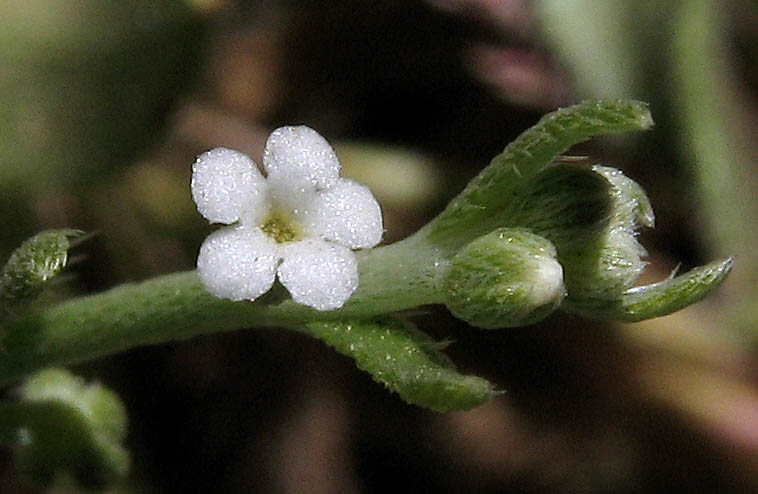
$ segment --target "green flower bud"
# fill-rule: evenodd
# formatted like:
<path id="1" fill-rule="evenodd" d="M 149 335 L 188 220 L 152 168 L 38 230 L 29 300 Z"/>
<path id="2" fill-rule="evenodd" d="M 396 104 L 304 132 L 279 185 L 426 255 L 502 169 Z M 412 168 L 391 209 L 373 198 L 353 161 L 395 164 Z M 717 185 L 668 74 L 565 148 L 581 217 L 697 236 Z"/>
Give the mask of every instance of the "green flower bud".
<path id="1" fill-rule="evenodd" d="M 608 187 L 608 200 L 604 217 L 587 231 L 592 235 L 578 242 L 574 241 L 556 244 L 560 252 L 560 260 L 566 268 L 566 283 L 570 302 L 575 305 L 594 305 L 599 300 L 615 300 L 635 285 L 636 280 L 648 264 L 643 259 L 647 253 L 636 237 L 637 230 L 641 227 L 653 227 L 654 217 L 652 209 L 645 193 L 638 184 L 624 175 L 621 171 L 607 167 L 596 165 L 591 170 L 604 180 Z"/>
<path id="2" fill-rule="evenodd" d="M 609 183 L 610 206 L 607 220 L 598 224 L 594 233 L 595 237 L 584 246 L 576 245 L 566 250 L 564 264 L 572 266 L 572 284 L 568 284 L 570 297 L 577 300 L 590 299 L 614 299 L 633 286 L 638 277 L 644 270 L 647 263 L 641 259 L 648 254 L 636 237 L 636 230 L 641 227 L 652 227 L 654 223 L 654 215 L 648 199 L 643 189 L 635 182 L 617 169 L 596 165 L 591 170 L 603 177 Z"/>
<path id="3" fill-rule="evenodd" d="M 21 412 L 18 421 L 20 425 L 16 450 L 16 460 L 20 471 L 37 482 L 49 484 L 62 472 L 70 474 L 83 487 L 89 489 L 106 487 L 126 475 L 130 458 L 121 444 L 126 433 L 126 413 L 122 403 L 116 394 L 99 384 L 86 385 L 82 380 L 62 369 L 51 368 L 41 371 L 28 379 L 20 390 L 23 400 L 13 406 Z"/>
<path id="4" fill-rule="evenodd" d="M 556 249 L 548 240 L 525 230 L 513 229 L 498 229 L 467 244 L 452 260 L 451 268 L 445 282 L 446 305 L 455 316 L 475 326 L 488 329 L 529 325 L 541 320 L 559 306 L 564 296 L 563 268 L 556 258 Z"/>
<path id="5" fill-rule="evenodd" d="M 728 259 L 697 268 L 686 274 L 644 287 L 634 286 L 646 265 L 644 247 L 637 241 L 636 232 L 641 227 L 653 227 L 654 214 L 643 189 L 619 170 L 598 165 L 587 167 L 557 165 L 543 171 L 516 196 L 498 221 L 513 227 L 526 227 L 551 241 L 558 251 L 558 258 L 564 269 L 564 281 L 567 293 L 560 309 L 592 318 L 615 320 L 636 321 L 668 314 L 685 307 L 704 297 L 724 280 L 731 269 L 732 261 Z"/>
<path id="6" fill-rule="evenodd" d="M 559 165 L 546 170 L 534 179 L 511 204 L 502 221 L 504 225 L 526 228 L 550 240 L 558 250 L 558 258 L 563 266 L 567 297 L 566 303 L 583 303 L 598 300 L 615 300 L 633 285 L 646 266 L 643 258 L 647 253 L 635 236 L 638 228 L 653 226 L 654 218 L 651 206 L 642 188 L 618 170 L 597 165 L 590 168 L 577 166 Z"/>
<path id="7" fill-rule="evenodd" d="M 47 282 L 56 276 L 66 265 L 68 261 L 68 251 L 76 240 L 82 238 L 83 232 L 70 229 L 44 231 L 27 240 L 13 252 L 0 273 L 0 309 L 12 309 L 22 303 L 31 301 L 41 292 Z"/>

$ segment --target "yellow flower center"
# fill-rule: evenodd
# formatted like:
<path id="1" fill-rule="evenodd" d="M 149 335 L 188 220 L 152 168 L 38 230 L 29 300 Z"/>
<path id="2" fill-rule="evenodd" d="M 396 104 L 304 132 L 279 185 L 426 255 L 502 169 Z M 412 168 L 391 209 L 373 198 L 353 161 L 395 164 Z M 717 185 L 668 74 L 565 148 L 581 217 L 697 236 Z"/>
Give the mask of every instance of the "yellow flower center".
<path id="1" fill-rule="evenodd" d="M 261 227 L 261 230 L 278 243 L 284 243 L 299 240 L 301 237 L 299 229 L 297 224 L 291 221 L 283 215 L 276 211 L 272 211 Z"/>

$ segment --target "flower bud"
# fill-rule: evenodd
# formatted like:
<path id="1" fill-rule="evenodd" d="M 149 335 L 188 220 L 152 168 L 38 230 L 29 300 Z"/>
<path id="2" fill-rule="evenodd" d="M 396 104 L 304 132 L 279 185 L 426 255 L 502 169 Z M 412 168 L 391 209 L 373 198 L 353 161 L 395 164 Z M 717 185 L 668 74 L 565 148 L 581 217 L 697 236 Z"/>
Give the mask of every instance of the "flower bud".
<path id="1" fill-rule="evenodd" d="M 607 189 L 607 204 L 604 208 L 604 217 L 587 230 L 590 235 L 578 240 L 555 241 L 560 254 L 560 258 L 566 269 L 565 275 L 568 292 L 567 302 L 573 310 L 579 307 L 592 307 L 610 300 L 618 300 L 623 293 L 632 288 L 647 264 L 643 259 L 648 254 L 635 235 L 639 227 L 653 227 L 654 215 L 648 199 L 644 191 L 638 184 L 618 170 L 596 164 L 591 171 L 605 181 Z"/>
<path id="2" fill-rule="evenodd" d="M 70 475 L 85 489 L 101 489 L 109 486 L 126 476 L 129 464 L 129 456 L 122 444 L 126 431 L 126 414 L 124 406 L 116 394 L 99 384 L 87 384 L 64 369 L 50 368 L 39 372 L 28 379 L 20 389 L 22 401 L 16 405 L 16 409 L 24 410 L 19 431 L 15 457 L 20 472 L 36 482 L 48 485 L 64 472 Z"/>
<path id="3" fill-rule="evenodd" d="M 632 288 L 645 267 L 645 248 L 637 241 L 636 232 L 641 227 L 652 227 L 654 223 L 653 211 L 642 187 L 618 170 L 598 165 L 587 167 L 557 165 L 544 171 L 529 184 L 512 203 L 508 216 L 502 220 L 503 224 L 526 228 L 550 240 L 558 251 L 558 257 L 564 269 L 564 282 L 568 293 L 561 309 L 575 310 L 603 305 L 616 300 L 626 291 Z"/>
<path id="4" fill-rule="evenodd" d="M 44 231 L 27 240 L 13 252 L 0 273 L 0 311 L 15 308 L 21 304 L 29 302 L 39 294 L 47 283 L 59 273 L 66 265 L 68 261 L 68 252 L 74 243 L 81 240 L 83 232 L 70 229 Z"/>
<path id="5" fill-rule="evenodd" d="M 561 264 L 557 261 L 555 248 L 548 240 L 525 230 L 513 229 L 498 229 L 467 244 L 452 260 L 451 268 L 445 282 L 446 305 L 455 316 L 475 326 L 488 329 L 529 325 L 541 320 L 559 306 L 564 296 L 563 271 Z"/>

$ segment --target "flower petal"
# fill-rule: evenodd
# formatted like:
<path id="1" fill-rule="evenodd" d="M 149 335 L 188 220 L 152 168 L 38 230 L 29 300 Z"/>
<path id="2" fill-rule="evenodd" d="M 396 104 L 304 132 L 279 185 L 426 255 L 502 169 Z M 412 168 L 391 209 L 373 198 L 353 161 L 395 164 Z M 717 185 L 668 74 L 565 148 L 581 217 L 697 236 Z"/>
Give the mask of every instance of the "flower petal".
<path id="1" fill-rule="evenodd" d="M 378 203 L 368 188 L 351 180 L 341 179 L 315 198 L 307 212 L 304 227 L 309 234 L 316 235 L 352 249 L 373 247 L 380 242 L 383 233 L 382 214 Z"/>
<path id="2" fill-rule="evenodd" d="M 266 143 L 263 156 L 263 165 L 272 188 L 288 193 L 311 191 L 327 187 L 336 181 L 339 176 L 340 164 L 335 152 L 326 140 L 314 130 L 306 126 L 289 126 L 278 128 L 271 133 Z"/>
<path id="3" fill-rule="evenodd" d="M 220 147 L 201 154 L 194 163 L 191 185 L 192 195 L 199 212 L 211 222 L 230 224 L 239 220 L 253 224 L 261 219 L 268 210 L 267 185 L 265 179 L 252 159 L 240 152 Z"/>
<path id="4" fill-rule="evenodd" d="M 234 300 L 253 300 L 269 290 L 273 284 L 275 278 L 276 266 L 280 258 L 277 244 L 257 228 L 238 226 L 222 228 L 208 236 L 201 247 L 197 263 L 197 269 L 206 290 L 216 297 Z"/>
<path id="5" fill-rule="evenodd" d="M 352 251 L 345 247 L 318 239 L 308 239 L 284 245 L 283 260 L 278 269 L 279 280 L 289 291 L 295 301 L 300 304 L 309 306 L 317 310 L 324 311 L 342 307 L 358 287 L 358 273 L 357 262 Z"/>

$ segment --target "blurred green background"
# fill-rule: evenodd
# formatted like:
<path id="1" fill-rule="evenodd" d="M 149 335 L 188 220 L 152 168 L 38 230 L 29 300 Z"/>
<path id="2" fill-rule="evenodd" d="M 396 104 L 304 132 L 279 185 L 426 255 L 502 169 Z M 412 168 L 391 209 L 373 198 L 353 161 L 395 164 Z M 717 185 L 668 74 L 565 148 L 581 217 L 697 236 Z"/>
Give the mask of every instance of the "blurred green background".
<path id="1" fill-rule="evenodd" d="M 255 1 L 251 0 L 2 0 L 0 8 L 0 248 L 5 257 L 26 238 L 45 228 L 72 227 L 98 233 L 75 252 L 80 259 L 65 282 L 47 295 L 49 302 L 193 267 L 199 245 L 211 228 L 195 211 L 189 192 L 190 165 L 197 154 L 215 146 L 235 147 L 259 160 L 269 130 L 284 124 L 308 124 L 335 144 L 346 174 L 371 186 L 385 211 L 386 243 L 402 238 L 423 225 L 508 142 L 547 111 L 593 96 L 649 100 L 656 125 L 653 133 L 589 142 L 573 152 L 619 168 L 646 187 L 657 213 L 657 229 L 641 233 L 651 257 L 646 282 L 666 277 L 680 262 L 683 270 L 719 257 L 736 255 L 735 272 L 715 296 L 678 314 L 634 325 L 608 325 L 557 314 L 532 327 L 492 332 L 470 328 L 435 306 L 414 317 L 425 332 L 455 341 L 448 352 L 462 369 L 495 381 L 507 393 L 474 411 L 441 415 L 405 405 L 320 342 L 279 330 L 243 331 L 136 350 L 74 369 L 107 383 L 124 398 L 130 420 L 131 477 L 113 492 L 385 493 L 398 491 L 494 493 L 499 492 L 747 492 L 758 490 L 758 325 L 755 306 L 758 290 L 758 260 L 753 252 L 757 225 L 758 7 L 754 1 L 508 0 Z M 0 455 L 0 492 L 41 492 L 17 476 L 8 451 Z M 77 492 L 62 483 L 53 492 Z"/>

